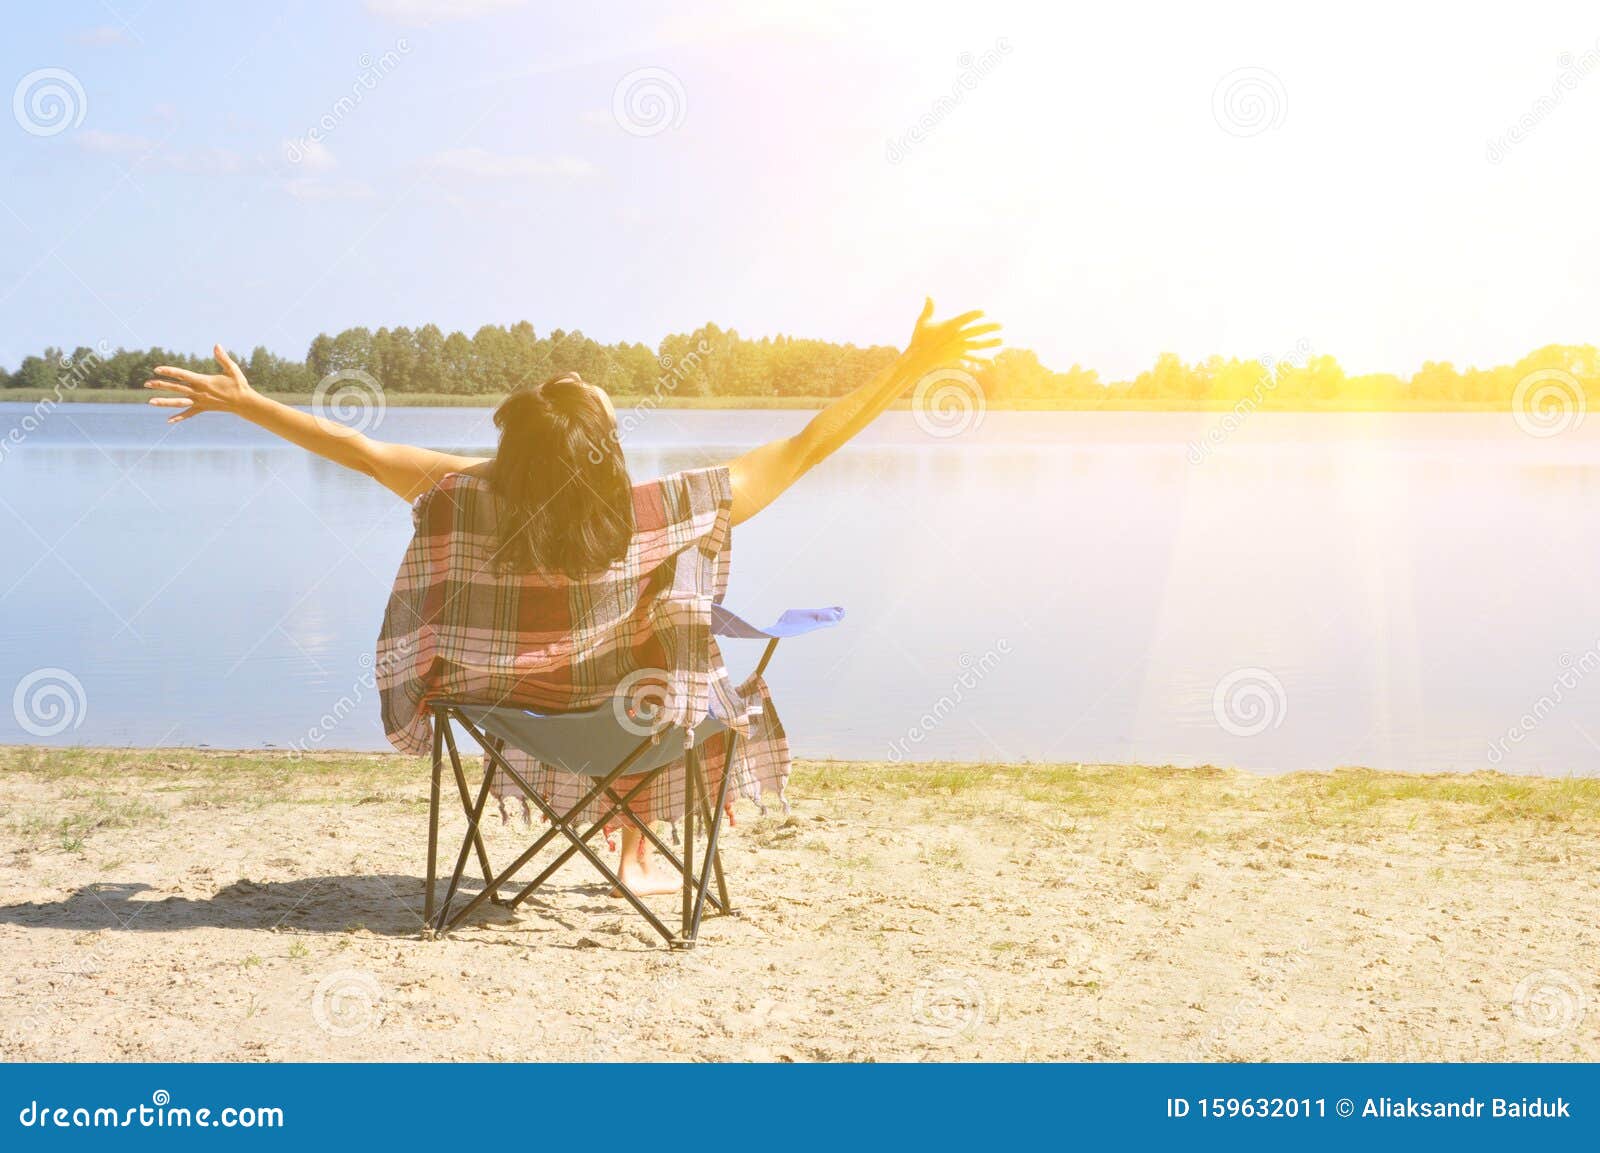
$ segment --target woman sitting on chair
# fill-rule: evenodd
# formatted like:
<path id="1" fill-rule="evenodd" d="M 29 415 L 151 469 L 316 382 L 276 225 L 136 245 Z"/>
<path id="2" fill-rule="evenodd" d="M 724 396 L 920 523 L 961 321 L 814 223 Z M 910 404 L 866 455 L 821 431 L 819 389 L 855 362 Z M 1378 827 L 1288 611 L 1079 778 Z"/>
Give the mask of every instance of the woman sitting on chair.
<path id="1" fill-rule="evenodd" d="M 652 669 L 664 679 L 656 712 L 690 727 L 710 709 L 741 734 L 734 765 L 709 741 L 702 758 L 714 791 L 722 773 L 735 772 L 740 794 L 758 799 L 764 788 L 781 792 L 788 773 L 788 748 L 760 678 L 732 687 L 704 623 L 727 581 L 729 528 L 754 516 L 932 371 L 972 364 L 975 353 L 1000 344 L 977 311 L 936 323 L 928 300 L 905 351 L 869 381 L 825 407 L 800 433 L 751 449 L 722 468 L 694 470 L 636 486 L 629 479 L 610 398 L 572 373 L 514 393 L 495 410 L 499 449 L 489 460 L 380 441 L 257 394 L 220 344 L 213 351 L 224 372 L 212 376 L 160 365 L 146 387 L 176 394 L 149 403 L 179 409 L 171 423 L 212 411 L 231 412 L 313 453 L 370 476 L 414 506 L 417 533 L 400 569 L 380 638 L 377 664 L 386 732 L 401 751 L 428 752 L 431 729 L 428 700 L 454 698 L 559 712 L 598 707 Z M 624 822 L 619 876 L 635 895 L 677 891 L 680 881 L 659 865 L 635 825 Z M 631 821 L 675 819 L 672 788 L 654 789 L 628 806 Z M 579 800 L 566 774 L 543 772 L 530 759 L 523 774 L 542 797 Z M 440 541 L 487 533 L 481 544 L 468 540 L 445 562 Z"/>

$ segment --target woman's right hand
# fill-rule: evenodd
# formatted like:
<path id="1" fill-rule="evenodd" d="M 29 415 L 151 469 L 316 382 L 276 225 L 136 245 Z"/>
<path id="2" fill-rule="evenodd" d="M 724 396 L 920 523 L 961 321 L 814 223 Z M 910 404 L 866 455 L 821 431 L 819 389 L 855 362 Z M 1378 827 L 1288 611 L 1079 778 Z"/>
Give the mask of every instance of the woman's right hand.
<path id="1" fill-rule="evenodd" d="M 225 371 L 221 374 L 208 375 L 168 366 L 157 366 L 153 372 L 164 378 L 145 381 L 144 388 L 171 392 L 178 395 L 152 398 L 149 402 L 152 406 L 183 409 L 169 418 L 168 423 L 176 423 L 208 411 L 236 412 L 244 404 L 257 395 L 238 366 L 220 344 L 213 347 L 213 354 Z"/>

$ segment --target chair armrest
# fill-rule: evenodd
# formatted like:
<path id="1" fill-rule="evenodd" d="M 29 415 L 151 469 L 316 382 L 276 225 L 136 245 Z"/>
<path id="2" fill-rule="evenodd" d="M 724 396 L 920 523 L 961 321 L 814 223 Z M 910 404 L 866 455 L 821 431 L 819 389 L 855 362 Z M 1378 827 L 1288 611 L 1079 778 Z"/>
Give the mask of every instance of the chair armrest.
<path id="1" fill-rule="evenodd" d="M 755 626 L 721 605 L 712 605 L 713 635 L 738 639 L 779 639 L 797 636 L 836 625 L 843 619 L 845 610 L 839 606 L 805 609 L 790 609 L 783 612 L 775 622 L 764 627 Z"/>

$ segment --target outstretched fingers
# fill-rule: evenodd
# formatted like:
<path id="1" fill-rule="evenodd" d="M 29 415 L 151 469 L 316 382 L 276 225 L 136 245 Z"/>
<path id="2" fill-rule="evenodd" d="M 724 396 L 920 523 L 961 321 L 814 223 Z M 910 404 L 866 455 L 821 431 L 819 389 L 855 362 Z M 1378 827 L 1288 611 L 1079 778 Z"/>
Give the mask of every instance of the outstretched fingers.
<path id="1" fill-rule="evenodd" d="M 242 371 L 223 346 L 219 343 L 213 347 L 213 355 L 218 362 L 235 381 L 242 383 L 244 379 Z"/>
<path id="2" fill-rule="evenodd" d="M 176 408 L 180 410 L 168 419 L 167 424 L 176 423 L 194 416 L 206 410 L 189 398 L 175 397 L 154 397 L 147 402 L 150 406 L 165 408 Z"/>
<path id="3" fill-rule="evenodd" d="M 168 366 L 157 366 L 152 370 L 157 376 L 168 377 L 194 385 L 202 384 L 206 378 L 206 374 L 196 373 L 185 369 Z"/>

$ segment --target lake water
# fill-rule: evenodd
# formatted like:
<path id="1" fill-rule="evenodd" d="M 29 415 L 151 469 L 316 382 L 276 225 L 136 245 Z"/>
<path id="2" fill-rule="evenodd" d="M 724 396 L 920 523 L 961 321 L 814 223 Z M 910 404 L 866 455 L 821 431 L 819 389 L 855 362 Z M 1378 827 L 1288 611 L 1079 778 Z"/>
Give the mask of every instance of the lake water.
<path id="1" fill-rule="evenodd" d="M 843 627 L 782 646 L 769 678 L 799 756 L 1213 763 L 1268 771 L 1339 766 L 1591 774 L 1600 768 L 1600 419 L 1542 440 L 1500 415 L 1255 415 L 1224 437 L 1214 415 L 990 413 L 978 428 L 945 440 L 928 435 L 907 412 L 890 414 L 757 519 L 736 530 L 730 605 L 758 619 L 790 606 L 846 605 Z M 387 592 L 410 531 L 409 508 L 373 483 L 280 444 L 232 418 L 210 415 L 171 428 L 144 406 L 60 405 L 0 457 L 0 742 L 259 747 L 301 743 L 342 698 L 357 708 L 323 736 L 322 747 L 385 748 L 368 666 Z M 626 442 L 640 477 L 725 460 L 743 447 L 798 429 L 808 413 L 657 410 L 639 421 Z M 374 435 L 442 447 L 487 449 L 494 441 L 488 410 L 389 408 Z M 34 409 L 0 403 L 0 443 Z M 736 670 L 756 657 L 747 642 L 729 644 Z"/>

